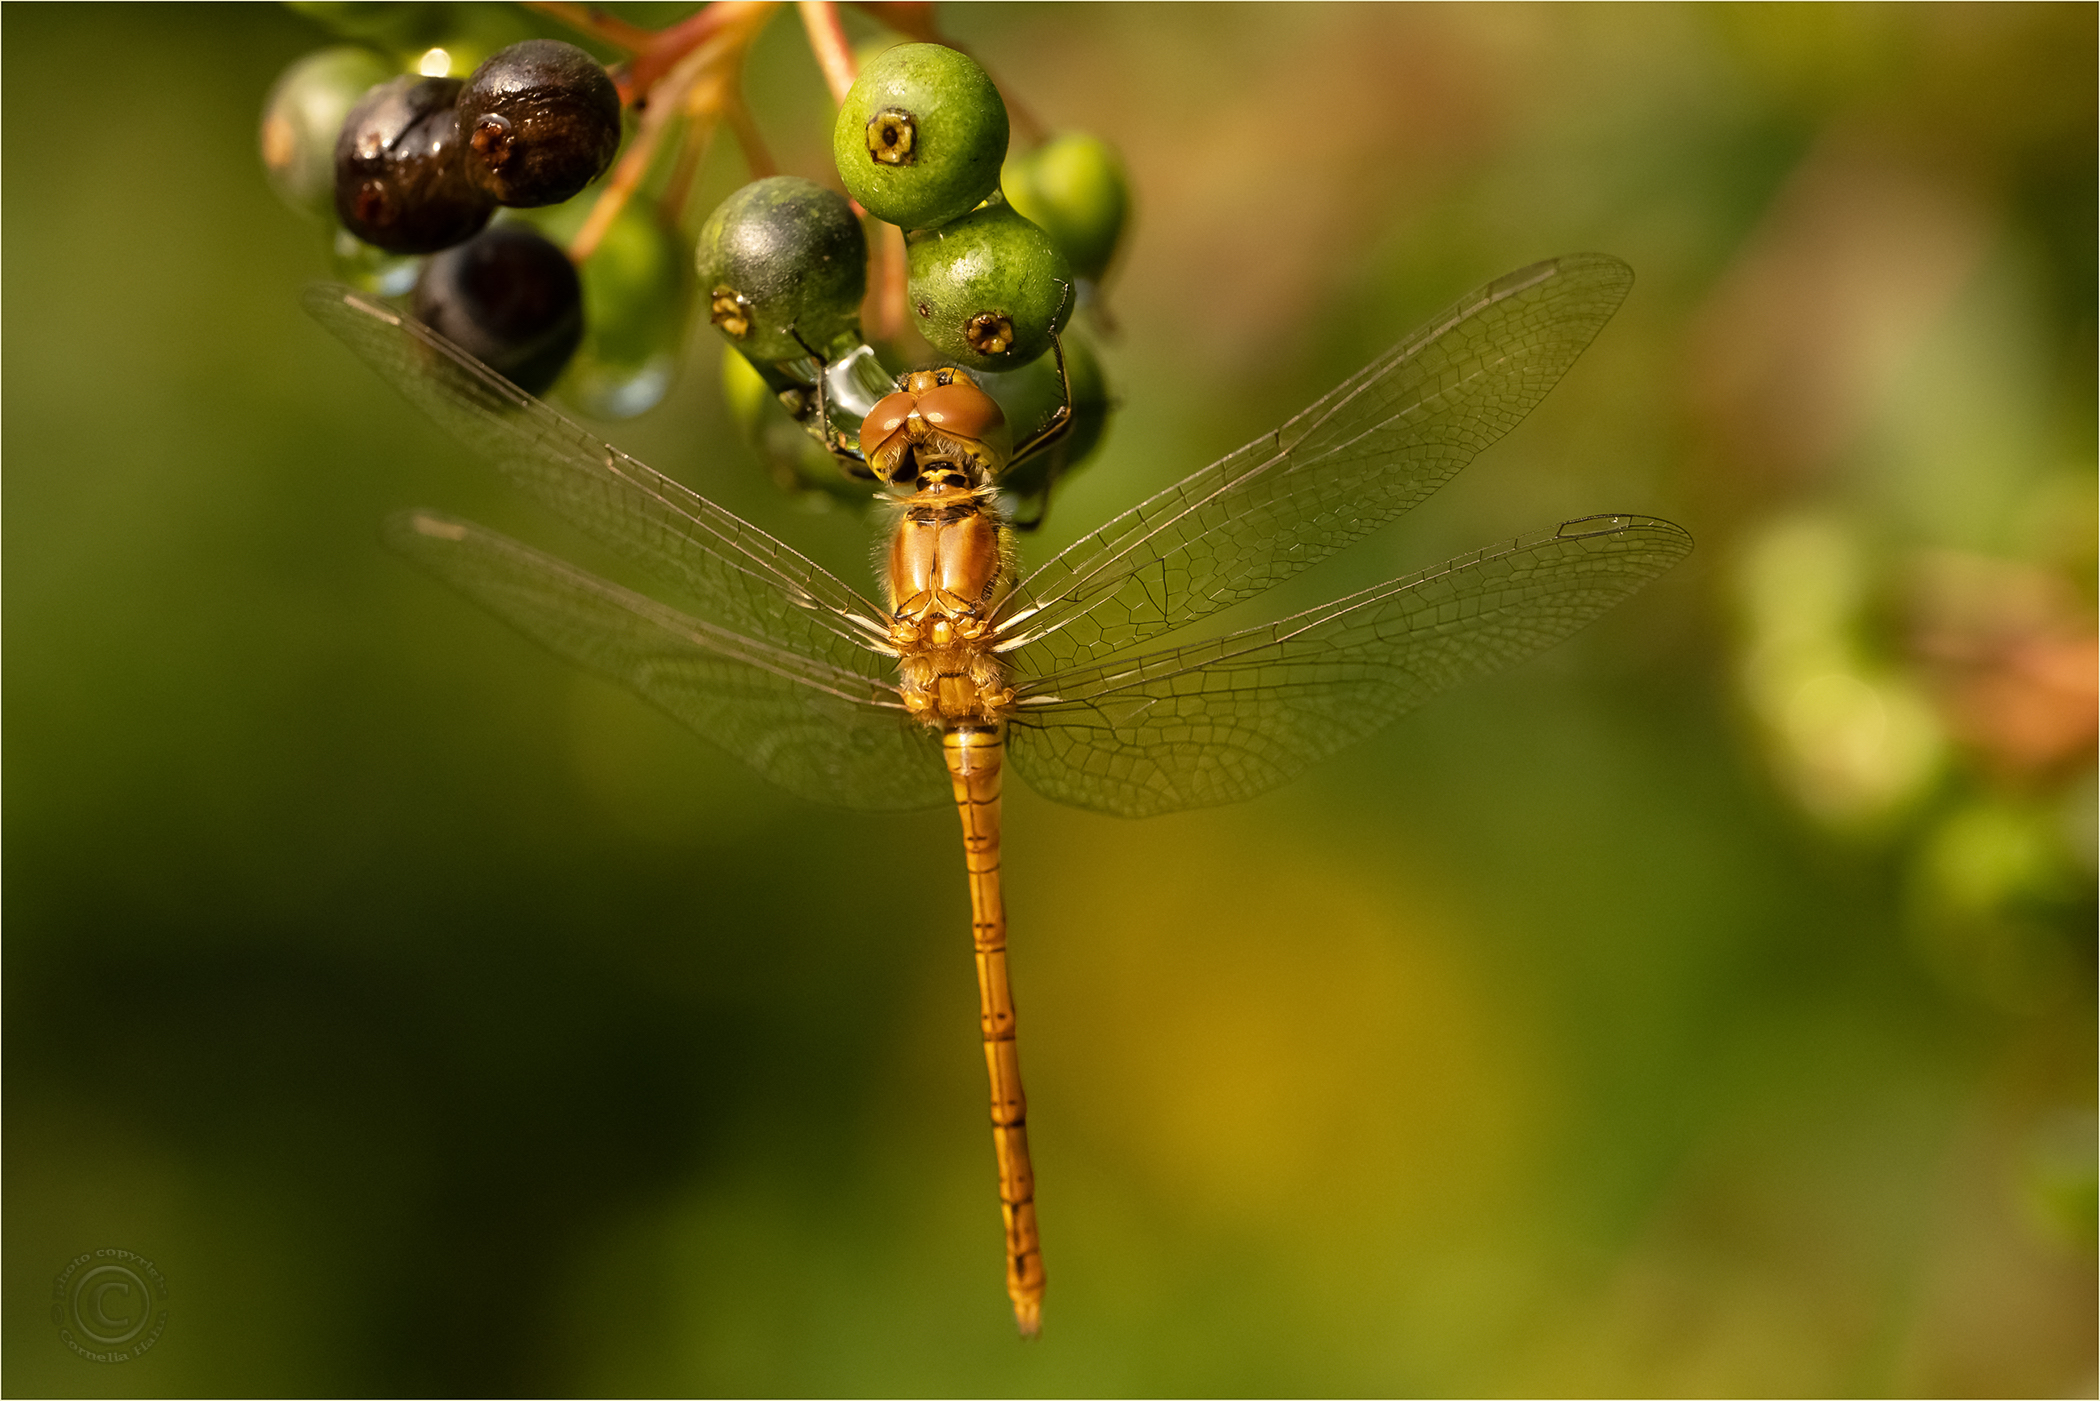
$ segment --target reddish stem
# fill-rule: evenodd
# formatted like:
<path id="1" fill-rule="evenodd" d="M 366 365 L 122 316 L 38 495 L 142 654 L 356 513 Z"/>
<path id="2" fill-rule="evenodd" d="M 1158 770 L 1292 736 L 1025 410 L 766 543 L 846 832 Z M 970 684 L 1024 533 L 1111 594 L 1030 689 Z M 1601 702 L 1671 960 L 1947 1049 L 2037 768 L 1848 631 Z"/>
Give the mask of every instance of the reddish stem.
<path id="1" fill-rule="evenodd" d="M 893 341 L 902 336 L 907 322 L 908 274 L 903 230 L 894 225 L 878 222 L 873 258 L 873 273 L 863 311 L 870 336 L 876 340 Z"/>
<path id="2" fill-rule="evenodd" d="M 659 103 L 644 111 L 634 138 L 616 166 L 585 221 L 565 250 L 572 262 L 580 264 L 589 258 L 642 181 L 652 163 L 656 149 L 676 109 L 673 103 Z"/>
<path id="3" fill-rule="evenodd" d="M 525 0 L 527 7 L 548 15 L 591 37 L 631 53 L 637 53 L 648 47 L 656 38 L 656 32 L 635 26 L 592 5 L 561 0 Z"/>
<path id="4" fill-rule="evenodd" d="M 777 173 L 778 168 L 763 137 L 742 97 L 740 89 L 732 89 L 726 96 L 721 113 L 735 136 L 744 155 L 749 172 L 753 179 L 766 178 Z"/>
<path id="5" fill-rule="evenodd" d="M 753 23 L 761 13 L 768 13 L 777 6 L 777 0 L 716 0 L 689 18 L 659 32 L 629 65 L 629 82 L 632 98 L 637 100 L 647 97 L 655 85 L 691 52 L 727 26 L 738 22 Z"/>
<path id="6" fill-rule="evenodd" d="M 857 66 L 848 43 L 836 4 L 831 0 L 800 0 L 799 9 L 815 56 L 830 88 L 835 103 L 842 104 L 856 76 Z"/>
<path id="7" fill-rule="evenodd" d="M 932 0 L 854 0 L 857 7 L 889 28 L 920 42 L 946 42 L 939 38 Z"/>

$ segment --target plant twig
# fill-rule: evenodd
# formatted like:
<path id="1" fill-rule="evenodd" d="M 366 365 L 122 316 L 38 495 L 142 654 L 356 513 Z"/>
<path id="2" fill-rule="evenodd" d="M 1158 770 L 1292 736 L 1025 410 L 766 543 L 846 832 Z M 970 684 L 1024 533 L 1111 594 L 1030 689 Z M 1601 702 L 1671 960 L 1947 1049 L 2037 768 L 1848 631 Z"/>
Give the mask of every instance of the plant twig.
<path id="1" fill-rule="evenodd" d="M 589 258 L 645 178 L 653 162 L 659 144 L 682 108 L 678 98 L 701 78 L 709 63 L 719 57 L 711 47 L 705 45 L 688 53 L 678 66 L 657 83 L 659 100 L 641 107 L 636 134 L 622 155 L 584 223 L 566 249 L 571 261 L 579 264 Z"/>
<path id="2" fill-rule="evenodd" d="M 873 271 L 863 309 L 869 336 L 877 340 L 893 341 L 902 336 L 907 323 L 908 277 L 904 234 L 900 227 L 879 221 L 873 256 Z"/>
<path id="3" fill-rule="evenodd" d="M 676 103 L 658 102 L 644 109 L 634 138 L 620 159 L 582 226 L 566 249 L 571 262 L 580 264 L 589 258 L 639 186 L 652 163 L 657 146 L 676 112 Z"/>
<path id="4" fill-rule="evenodd" d="M 718 110 L 695 111 L 688 103 L 688 125 L 679 143 L 676 162 L 659 201 L 658 211 L 661 222 L 673 231 L 681 228 L 699 171 L 712 147 L 719 120 Z"/>
<path id="5" fill-rule="evenodd" d="M 653 88 L 696 49 L 723 31 L 741 32 L 744 36 L 739 48 L 747 45 L 779 6 L 780 0 L 716 0 L 691 17 L 659 32 L 629 66 L 629 91 L 622 94 L 638 101 L 649 96 Z"/>
<path id="6" fill-rule="evenodd" d="M 814 54 L 830 88 L 834 102 L 842 104 L 856 76 L 857 67 L 845 34 L 837 7 L 833 0 L 799 0 L 799 9 Z"/>
<path id="7" fill-rule="evenodd" d="M 631 53 L 640 53 L 657 38 L 656 32 L 635 26 L 604 11 L 595 5 L 559 0 L 525 0 L 526 7 L 541 12 L 593 38 Z"/>
<path id="8" fill-rule="evenodd" d="M 683 24 L 661 31 L 633 64 L 627 76 L 639 118 L 636 134 L 567 251 L 573 262 L 588 258 L 646 177 L 663 137 L 681 112 L 696 123 L 722 114 L 737 132 L 755 171 L 770 174 L 772 161 L 741 99 L 738 78 L 747 49 L 780 4 L 779 0 L 719 0 Z"/>
<path id="9" fill-rule="evenodd" d="M 778 167 L 737 86 L 723 100 L 721 113 L 738 141 L 752 179 L 766 178 L 777 173 Z"/>

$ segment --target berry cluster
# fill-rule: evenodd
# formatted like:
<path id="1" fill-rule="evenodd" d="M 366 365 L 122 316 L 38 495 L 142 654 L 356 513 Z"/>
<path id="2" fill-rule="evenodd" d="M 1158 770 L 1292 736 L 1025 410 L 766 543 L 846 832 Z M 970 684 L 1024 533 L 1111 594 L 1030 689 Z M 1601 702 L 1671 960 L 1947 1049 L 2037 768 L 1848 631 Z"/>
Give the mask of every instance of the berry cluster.
<path id="1" fill-rule="evenodd" d="M 1098 362 L 1079 341 L 1059 339 L 1082 295 L 1105 272 L 1124 224 L 1128 200 L 1113 156 L 1098 139 L 1077 135 L 1058 138 L 1010 166 L 1008 109 L 987 73 L 968 56 L 946 45 L 909 42 L 875 55 L 844 94 L 833 130 L 833 157 L 848 197 L 796 176 L 763 178 L 738 190 L 715 211 L 698 239 L 697 266 L 711 321 L 742 357 L 724 375 L 747 434 L 778 459 L 784 447 L 765 414 L 766 389 L 823 445 L 824 454 L 799 454 L 781 474 L 807 476 L 825 455 L 841 461 L 850 477 L 888 477 L 868 461 L 863 418 L 906 377 L 890 375 L 861 332 L 869 247 L 854 206 L 903 232 L 906 265 L 905 300 L 913 327 L 943 364 L 969 371 L 1000 407 L 1021 447 L 1001 467 L 999 485 L 1020 504 L 1023 526 L 1039 523 L 1051 488 L 1099 444 L 1110 404 Z M 1023 217 L 1016 200 L 1026 200 L 1040 219 Z M 1044 176 L 1077 167 L 1080 178 Z"/>
<path id="2" fill-rule="evenodd" d="M 485 225 L 497 206 L 538 207 L 565 202 L 605 170 L 620 142 L 620 98 L 602 67 L 580 49 L 554 40 L 530 40 L 505 48 L 478 67 L 468 79 L 404 76 L 372 88 L 345 117 L 334 147 L 334 209 L 346 229 L 377 248 L 403 254 L 431 253 L 463 243 Z"/>
<path id="3" fill-rule="evenodd" d="M 357 47 L 328 49 L 298 62 L 279 80 L 264 114 L 262 154 L 274 183 L 294 205 L 329 212 L 359 243 L 387 255 L 428 255 L 413 284 L 415 313 L 528 390 L 542 392 L 560 375 L 584 336 L 582 281 L 562 250 L 525 222 L 490 223 L 498 208 L 538 208 L 568 201 L 605 170 L 620 144 L 622 103 L 604 68 L 575 45 L 535 38 L 504 47 L 462 79 L 414 74 L 386 77 L 379 55 Z"/>
<path id="4" fill-rule="evenodd" d="M 1009 108 L 985 70 L 955 47 L 929 41 L 872 46 L 857 76 L 850 57 L 825 69 L 840 103 L 831 143 L 844 192 L 797 176 L 763 175 L 722 200 L 688 243 L 678 232 L 698 153 L 658 161 L 661 114 L 676 105 L 688 122 L 667 145 L 706 131 L 708 74 L 733 76 L 770 8 L 727 0 L 662 31 L 631 30 L 598 15 L 593 35 L 635 53 L 610 71 L 578 46 L 523 34 L 524 16 L 492 7 L 294 5 L 357 43 L 311 53 L 282 75 L 265 109 L 261 145 L 270 180 L 286 201 L 333 224 L 338 272 L 368 292 L 407 299 L 413 314 L 533 394 L 551 389 L 596 416 L 621 417 L 652 407 L 669 383 L 692 299 L 738 353 L 724 357 L 723 391 L 742 434 L 782 484 L 813 502 L 867 497 L 868 466 L 858 440 L 866 413 L 904 382 L 901 367 L 965 369 L 993 397 L 1022 446 L 999 476 L 1025 526 L 1040 520 L 1053 486 L 1099 445 L 1111 402 L 1097 357 L 1066 325 L 1081 306 L 1108 326 L 1097 292 L 1126 222 L 1127 192 L 1113 151 L 1092 136 L 1044 134 L 1021 112 L 1032 149 L 1009 160 Z M 769 157 L 730 113 L 749 164 L 766 171 Z M 624 114 L 636 136 L 611 179 L 599 182 L 621 151 Z"/>

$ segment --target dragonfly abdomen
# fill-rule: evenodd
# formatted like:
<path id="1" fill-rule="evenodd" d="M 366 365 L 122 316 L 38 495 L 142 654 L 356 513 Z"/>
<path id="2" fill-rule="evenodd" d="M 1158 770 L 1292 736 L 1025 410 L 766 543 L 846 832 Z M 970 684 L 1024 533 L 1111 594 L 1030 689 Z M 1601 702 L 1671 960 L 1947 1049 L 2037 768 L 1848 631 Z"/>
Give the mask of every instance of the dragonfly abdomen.
<path id="1" fill-rule="evenodd" d="M 972 938 L 980 992 L 980 1021 L 990 1086 L 990 1108 L 1006 1241 L 1007 1283 L 1018 1326 L 1025 1336 L 1039 1331 L 1045 1280 L 1035 1216 L 1034 1183 L 1026 1131 L 1026 1104 L 1018 1062 L 1016 1017 L 1007 962 L 1005 921 L 1001 885 L 1001 785 L 1004 743 L 1003 726 L 951 726 L 943 732 L 943 751 L 962 825 L 973 917 Z"/>

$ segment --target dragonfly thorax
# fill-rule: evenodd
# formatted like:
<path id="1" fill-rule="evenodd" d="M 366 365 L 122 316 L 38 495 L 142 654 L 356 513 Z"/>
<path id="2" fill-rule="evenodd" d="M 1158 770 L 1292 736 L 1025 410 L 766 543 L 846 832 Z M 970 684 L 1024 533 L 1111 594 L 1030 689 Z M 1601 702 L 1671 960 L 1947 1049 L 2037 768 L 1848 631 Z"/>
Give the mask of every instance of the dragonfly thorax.
<path id="1" fill-rule="evenodd" d="M 985 619 L 1011 586 L 1013 547 L 1010 529 L 997 518 L 981 491 L 956 484 L 945 484 L 914 494 L 903 503 L 888 552 L 886 585 L 892 614 L 901 621 L 915 624 L 941 616 L 959 623 Z"/>
<path id="2" fill-rule="evenodd" d="M 909 712 L 924 723 L 944 730 L 1001 723 L 1012 707 L 1015 693 L 1009 684 L 1005 665 L 983 643 L 982 634 L 973 637 L 942 622 L 926 630 L 920 643 L 905 650 L 899 664 L 899 694 Z"/>
<path id="3" fill-rule="evenodd" d="M 988 492 L 948 483 L 918 492 L 904 502 L 891 540 L 885 582 L 892 615 L 891 638 L 899 653 L 900 691 L 912 712 L 932 724 L 996 721 L 1012 700 L 1003 665 L 991 651 L 990 615 L 1011 589 L 1014 570 L 1013 532 L 990 507 Z"/>

